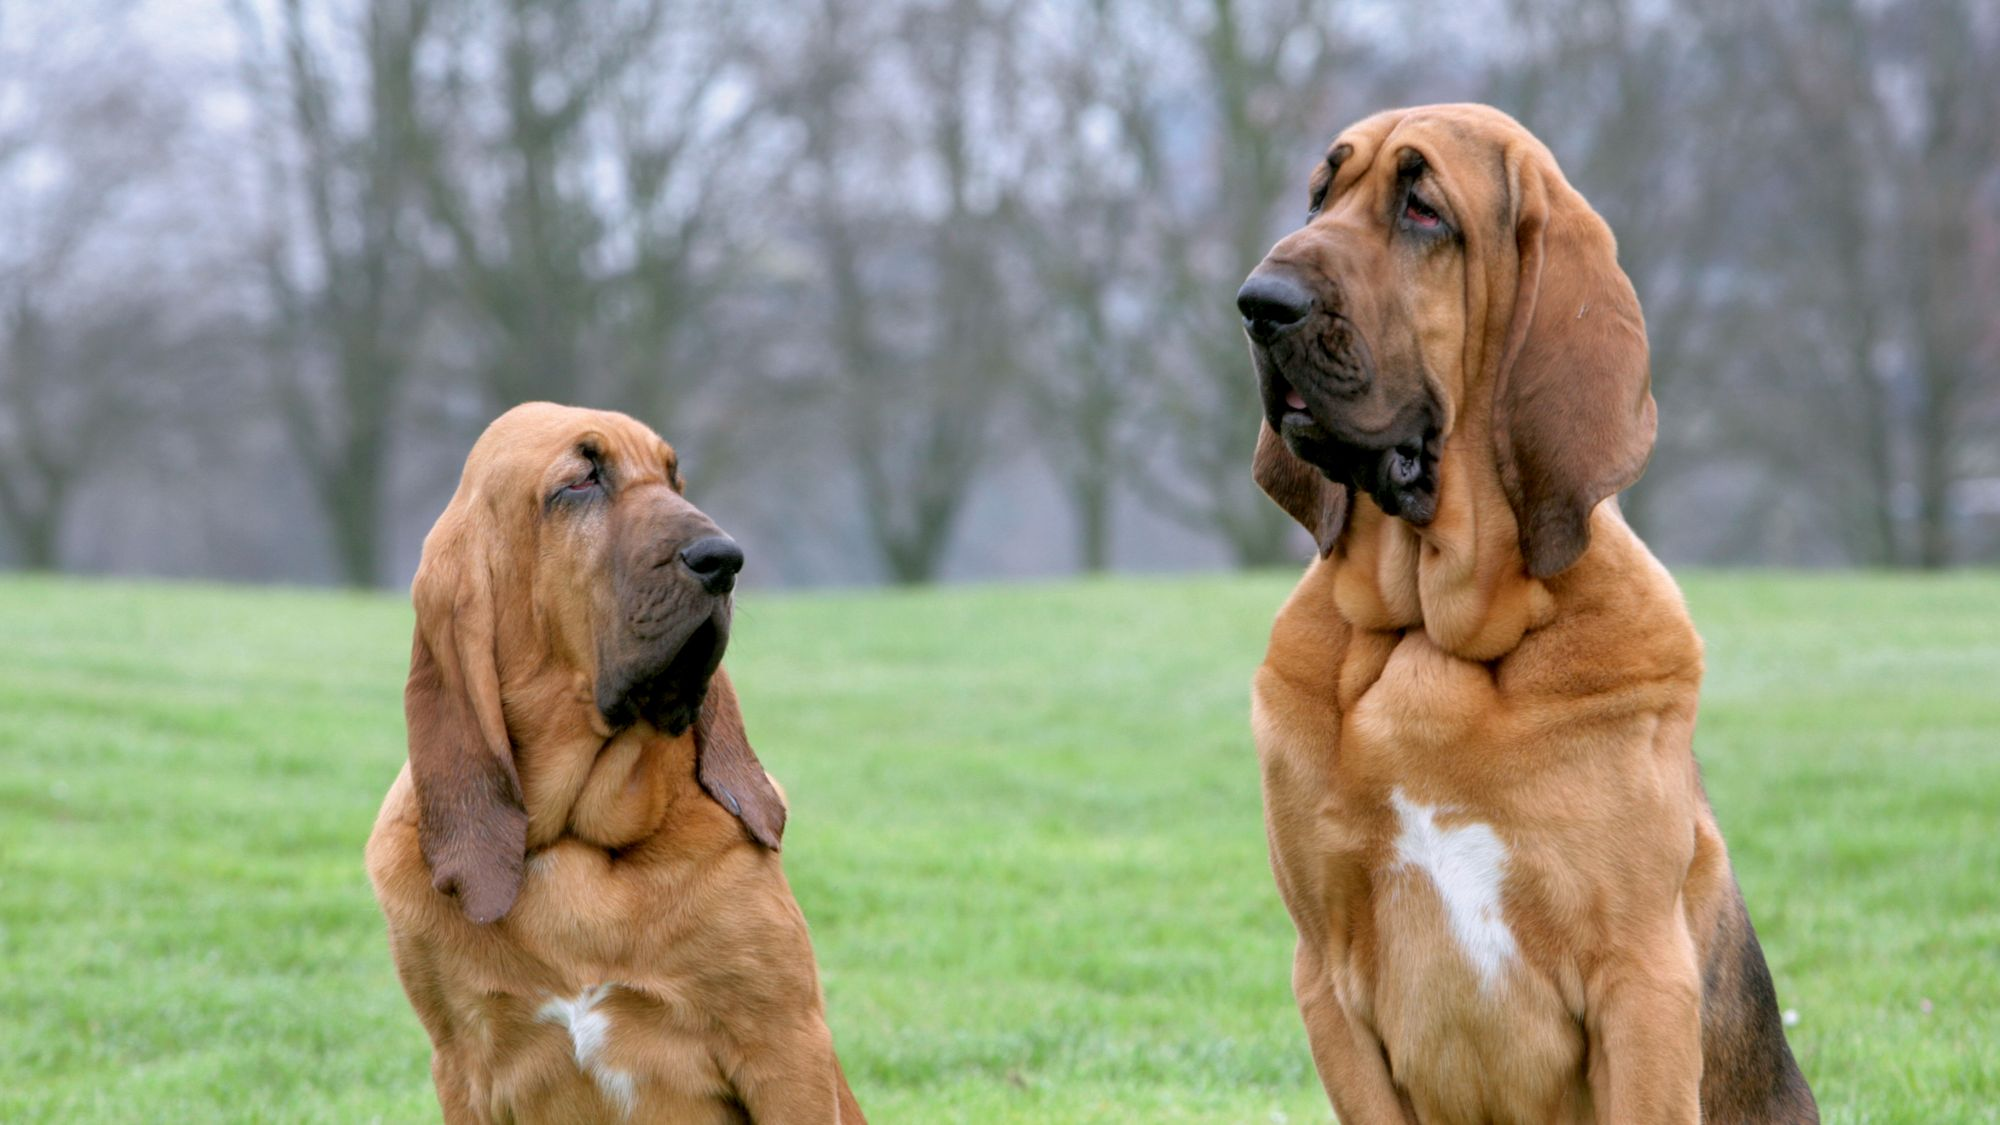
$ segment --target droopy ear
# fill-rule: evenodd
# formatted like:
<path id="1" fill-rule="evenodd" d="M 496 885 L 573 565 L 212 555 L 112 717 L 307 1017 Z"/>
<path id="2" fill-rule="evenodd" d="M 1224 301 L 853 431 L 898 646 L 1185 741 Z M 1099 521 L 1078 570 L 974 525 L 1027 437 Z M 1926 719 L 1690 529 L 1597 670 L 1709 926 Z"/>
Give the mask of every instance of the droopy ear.
<path id="1" fill-rule="evenodd" d="M 1655 438 L 1656 408 L 1649 390 L 1648 353 L 1642 313 L 1631 284 L 1618 265 L 1612 231 L 1539 154 L 1526 154 L 1514 165 L 1514 210 L 1519 269 L 1515 303 L 1495 386 L 1493 435 L 1499 476 L 1518 522 L 1521 552 L 1531 575 L 1545 579 L 1571 566 L 1590 544 L 1589 518 L 1597 503 L 1634 483 L 1643 472 Z"/>
<path id="2" fill-rule="evenodd" d="M 464 912 L 475 923 L 486 924 L 505 916 L 518 894 L 525 853 L 527 817 L 500 700 L 492 591 L 486 565 L 467 556 L 467 534 L 447 528 L 429 542 L 412 591 L 418 617 L 405 699 L 411 772 L 419 804 L 418 841 L 437 890 L 457 897 Z"/>
<path id="3" fill-rule="evenodd" d="M 707 794 L 737 817 L 758 843 L 773 850 L 779 849 L 787 814 L 786 805 L 759 762 L 749 742 L 736 695 L 725 673 L 718 667 L 712 678 L 693 728 L 696 745 L 698 779 Z"/>
<path id="4" fill-rule="evenodd" d="M 1253 461 L 1253 477 L 1260 488 L 1312 535 L 1321 557 L 1329 555 L 1345 527 L 1351 502 L 1351 488 L 1332 481 L 1290 451 L 1266 420 L 1261 426 Z"/>

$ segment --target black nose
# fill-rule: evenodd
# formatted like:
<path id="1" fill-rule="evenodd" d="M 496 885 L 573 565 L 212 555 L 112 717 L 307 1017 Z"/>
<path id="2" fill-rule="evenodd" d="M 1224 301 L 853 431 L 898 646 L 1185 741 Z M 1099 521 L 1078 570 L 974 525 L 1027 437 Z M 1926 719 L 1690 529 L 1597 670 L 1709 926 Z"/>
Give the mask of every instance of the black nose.
<path id="1" fill-rule="evenodd" d="M 733 540 L 725 536 L 711 536 L 696 541 L 680 551 L 680 557 L 709 593 L 719 595 L 731 592 L 744 562 L 743 552 Z"/>
<path id="2" fill-rule="evenodd" d="M 1237 294 L 1237 305 L 1244 319 L 1246 330 L 1259 342 L 1268 343 L 1303 320 L 1312 307 L 1312 296 L 1300 283 L 1282 274 L 1261 271 L 1251 274 Z"/>

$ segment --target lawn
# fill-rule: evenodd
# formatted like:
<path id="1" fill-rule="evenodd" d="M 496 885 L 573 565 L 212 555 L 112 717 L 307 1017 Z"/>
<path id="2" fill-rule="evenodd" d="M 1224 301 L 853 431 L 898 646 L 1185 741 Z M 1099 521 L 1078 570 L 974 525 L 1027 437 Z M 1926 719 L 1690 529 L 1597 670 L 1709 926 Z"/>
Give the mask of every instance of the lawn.
<path id="1" fill-rule="evenodd" d="M 755 743 L 793 802 L 785 865 L 814 932 L 839 1050 L 861 1101 L 877 1121 L 1328 1121 L 1288 990 L 1291 932 L 1268 875 L 1247 720 L 1247 683 L 1289 575 L 744 597 L 729 659 Z M 379 799 L 404 755 L 400 700 L 411 618 L 403 597 L 8 578 L 0 594 L 0 1121 L 434 1121 L 424 1037 L 397 987 L 359 856 Z M 1697 747 L 1807 1072 L 1831 1121 L 2000 1121 L 2000 578 L 1696 574 L 1685 579 L 1710 659 Z"/>

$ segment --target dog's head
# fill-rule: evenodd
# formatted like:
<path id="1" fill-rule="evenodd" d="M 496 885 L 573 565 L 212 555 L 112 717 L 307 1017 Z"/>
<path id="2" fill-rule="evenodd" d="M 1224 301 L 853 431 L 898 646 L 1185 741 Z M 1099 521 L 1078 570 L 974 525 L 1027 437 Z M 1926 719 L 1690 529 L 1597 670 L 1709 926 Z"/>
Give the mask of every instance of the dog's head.
<path id="1" fill-rule="evenodd" d="M 1261 487 L 1313 533 L 1323 555 L 1333 551 L 1357 492 L 1389 514 L 1423 528 L 1437 513 L 1441 474 L 1453 472 L 1453 457 L 1492 457 L 1517 525 L 1527 571 L 1542 578 L 1567 568 L 1588 547 L 1588 516 L 1598 502 L 1638 479 L 1655 434 L 1643 321 L 1631 285 L 1618 266 L 1611 231 L 1563 177 L 1548 149 L 1505 114 L 1485 106 L 1451 105 L 1379 113 L 1342 132 L 1310 177 L 1307 223 L 1277 243 L 1237 294 L 1262 393 L 1264 422 L 1254 470 Z M 1483 450 L 1450 440 L 1463 428 Z"/>
<path id="2" fill-rule="evenodd" d="M 419 802 L 419 839 L 439 890 L 456 895 L 469 917 L 484 923 L 505 914 L 518 890 L 527 820 L 515 758 L 518 735 L 563 723 L 604 737 L 641 723 L 673 737 L 694 728 L 701 779 L 759 840 L 775 848 L 784 810 L 756 763 L 727 688 L 710 695 L 731 628 L 731 593 L 744 557 L 734 542 L 686 498 L 674 450 L 647 427 L 621 414 L 536 403 L 516 407 L 494 422 L 473 447 L 454 497 L 427 538 L 413 589 L 417 620 L 406 700 L 411 770 Z"/>

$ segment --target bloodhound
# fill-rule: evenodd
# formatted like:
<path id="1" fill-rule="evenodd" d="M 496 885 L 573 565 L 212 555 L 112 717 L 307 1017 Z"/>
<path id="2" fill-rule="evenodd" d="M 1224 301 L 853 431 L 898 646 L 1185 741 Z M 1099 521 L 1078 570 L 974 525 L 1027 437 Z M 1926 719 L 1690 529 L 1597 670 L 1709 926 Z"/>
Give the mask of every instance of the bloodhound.
<path id="1" fill-rule="evenodd" d="M 1342 1122 L 1807 1122 L 1818 1113 L 1785 1039 L 1772 983 L 1690 751 L 1703 651 L 1675 583 L 1606 500 L 1639 477 L 1655 436 L 1643 318 L 1607 226 L 1563 177 L 1549 151 L 1510 117 L 1484 106 L 1452 105 L 1379 113 L 1342 133 L 1312 175 L 1307 224 L 1278 242 L 1238 293 L 1265 410 L 1253 472 L 1262 489 L 1310 531 L 1320 553 L 1279 613 L 1252 693 L 1272 867 L 1298 934 L 1292 981 L 1318 1071 Z"/>
<path id="2" fill-rule="evenodd" d="M 628 416 L 536 403 L 509 410 L 474 445 L 456 493 L 427 539 L 413 589 L 417 620 L 406 698 L 409 761 L 388 793 L 366 851 L 401 983 L 433 1043 L 432 1074 L 447 1122 L 862 1122 L 833 1050 L 808 933 L 778 861 L 786 804 L 750 748 L 734 693 L 720 667 L 741 550 L 684 497 L 674 450 Z"/>

